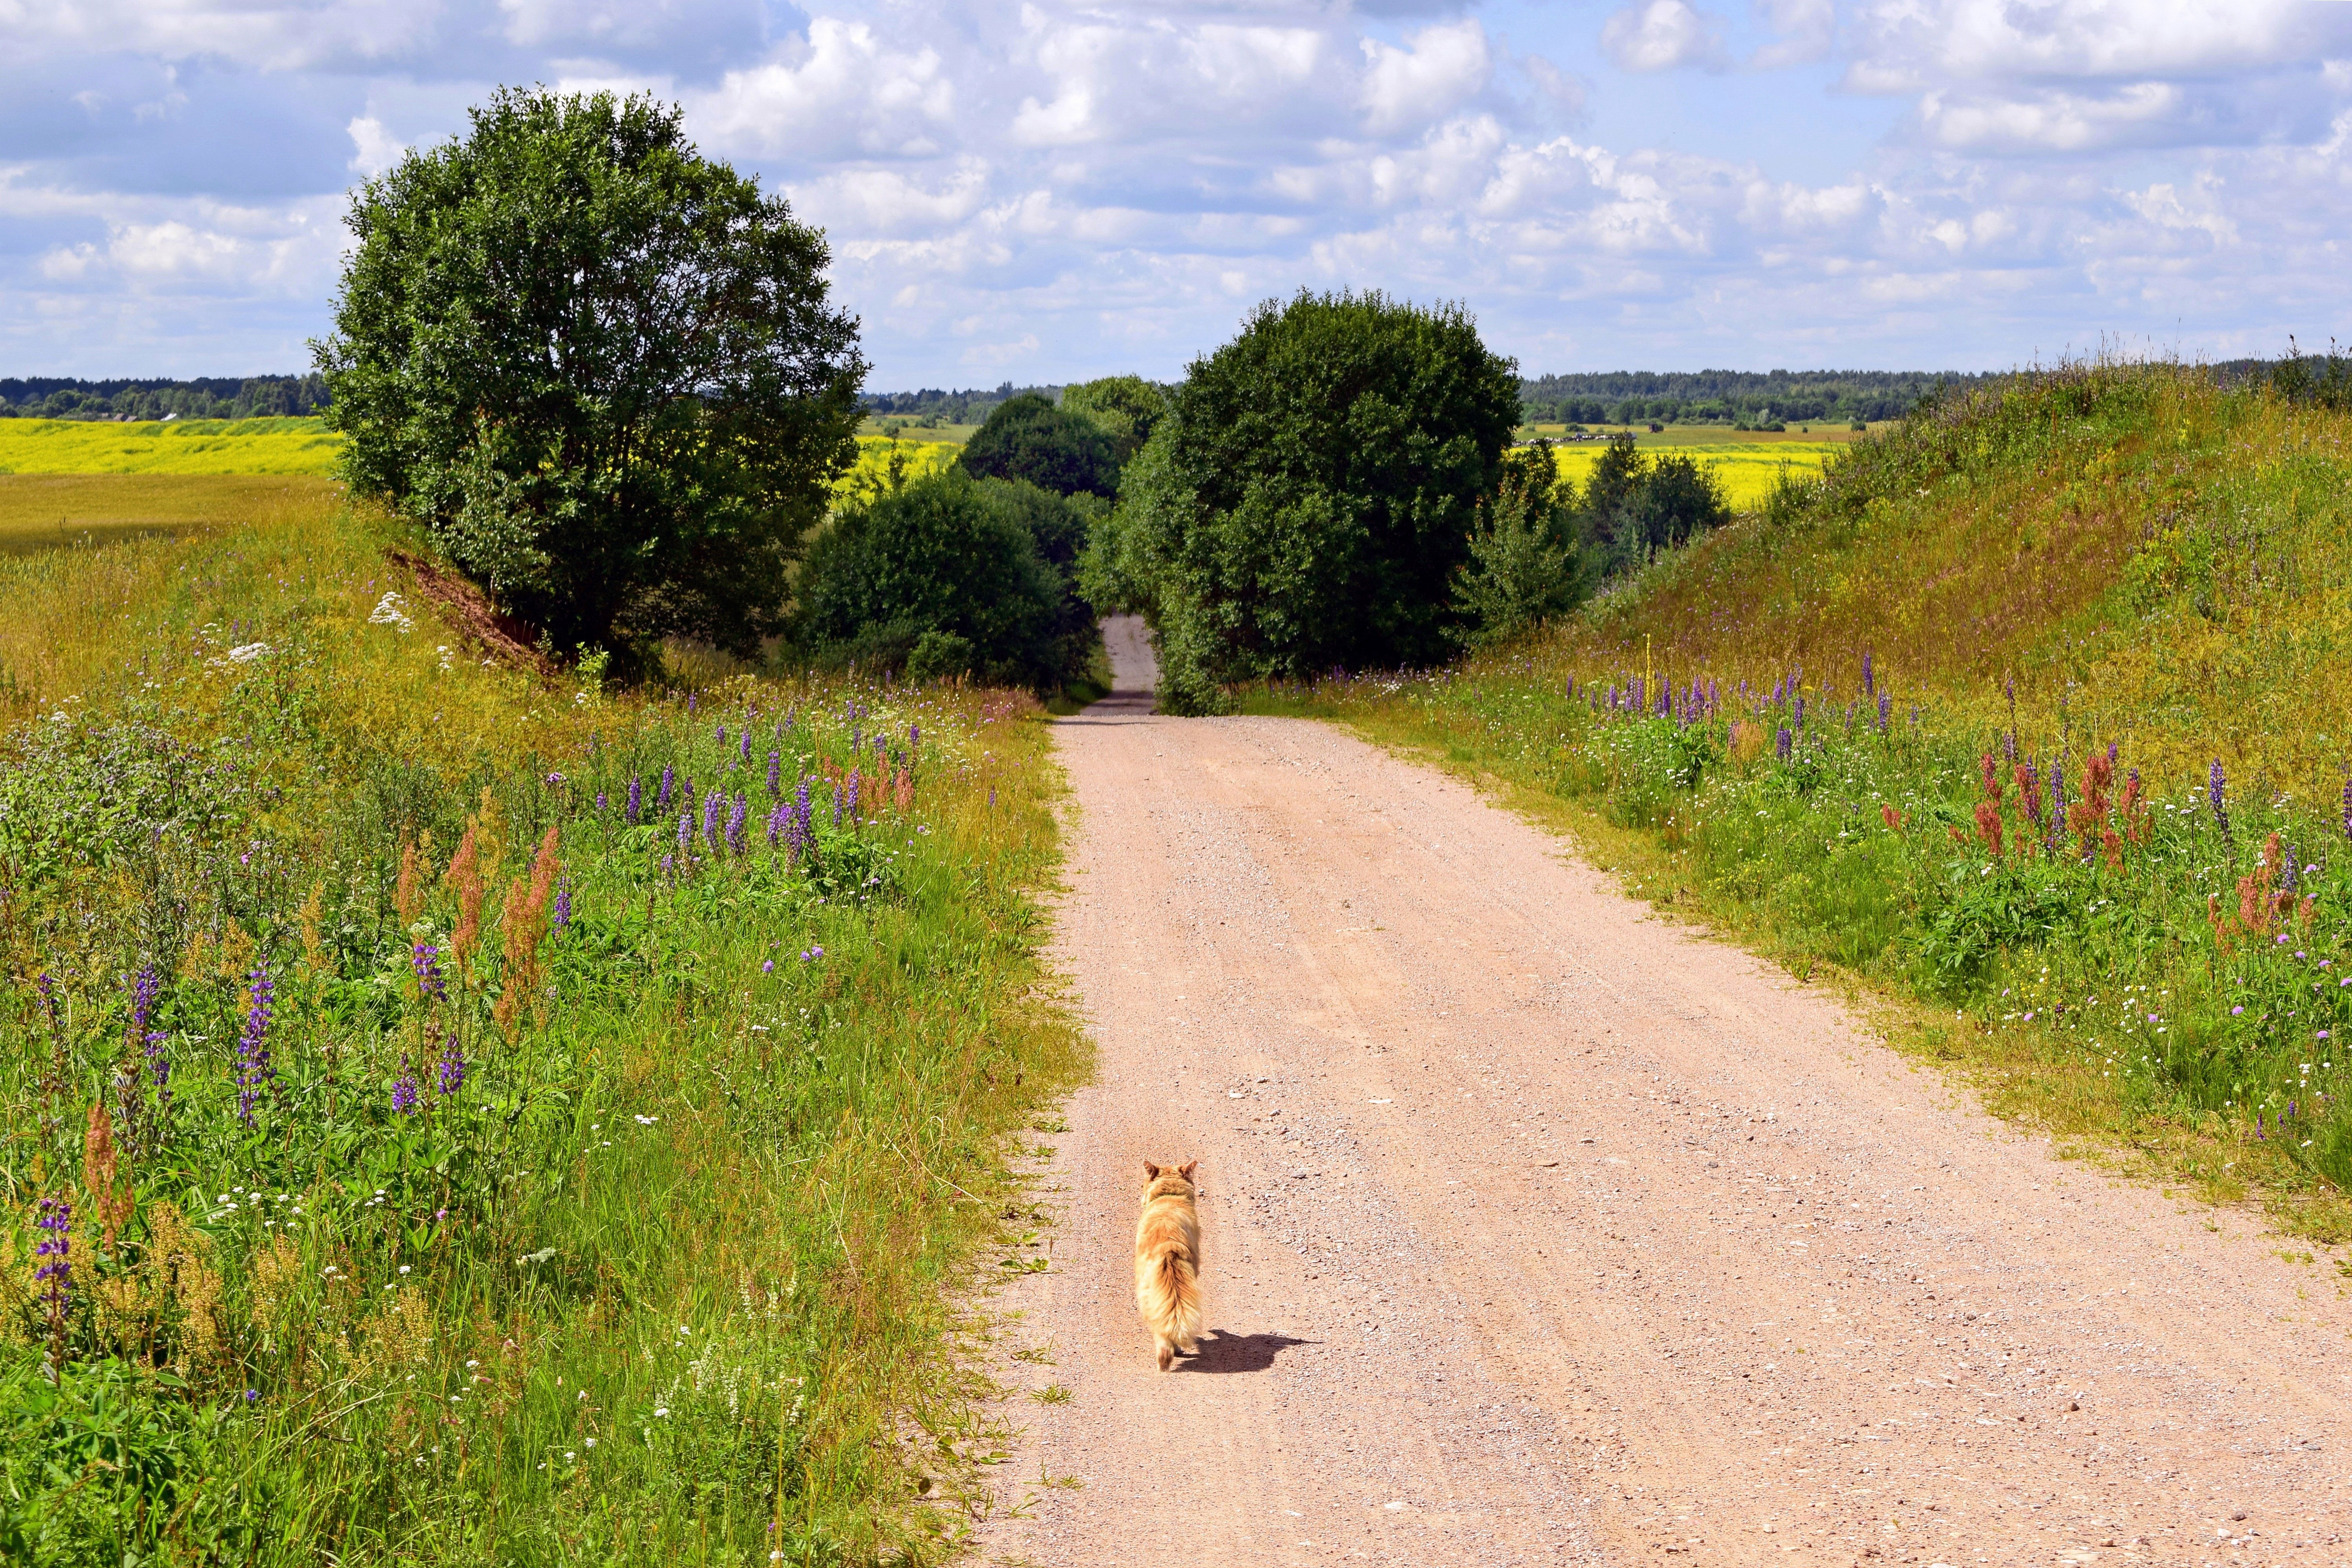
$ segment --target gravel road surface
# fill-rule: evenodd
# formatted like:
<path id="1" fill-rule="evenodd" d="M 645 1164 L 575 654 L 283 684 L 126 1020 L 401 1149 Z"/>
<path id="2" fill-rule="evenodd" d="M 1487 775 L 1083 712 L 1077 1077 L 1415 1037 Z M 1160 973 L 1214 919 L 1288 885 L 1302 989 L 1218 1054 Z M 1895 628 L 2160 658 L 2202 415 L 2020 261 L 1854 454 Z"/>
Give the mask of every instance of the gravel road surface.
<path id="1" fill-rule="evenodd" d="M 1058 1565 L 1389 1563 L 2352 1563 L 2352 1307 L 2332 1263 L 2264 1237 L 2250 1216 L 2178 1203 L 2061 1160 L 1885 1049 L 1832 1001 L 1732 948 L 1663 922 L 1545 836 L 1453 782 L 1312 722 L 1152 716 L 1149 647 L 1129 621 L 1111 627 L 1119 692 L 1058 730 L 1076 798 L 1071 879 L 1056 941 L 1101 1049 L 1098 1080 L 1074 1098 L 1040 1190 L 1054 1215 L 1053 1267 L 1004 1288 L 1009 1416 L 1024 1430 L 979 1542 L 982 1561 Z M 1200 1356 L 1162 1375 L 1130 1300 L 1133 1228 L 1144 1158 L 1201 1161 L 1209 1335 Z"/>

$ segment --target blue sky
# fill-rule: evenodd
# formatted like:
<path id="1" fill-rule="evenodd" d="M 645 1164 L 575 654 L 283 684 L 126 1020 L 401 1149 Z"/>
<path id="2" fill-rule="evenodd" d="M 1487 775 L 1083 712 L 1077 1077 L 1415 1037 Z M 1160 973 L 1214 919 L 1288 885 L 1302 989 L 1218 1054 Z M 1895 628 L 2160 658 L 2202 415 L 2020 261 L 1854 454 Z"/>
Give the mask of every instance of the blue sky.
<path id="1" fill-rule="evenodd" d="M 971 5 L 680 0 L 0 0 L 0 374 L 244 374 L 303 368 L 338 284 L 345 189 L 412 147 L 458 132 L 467 106 L 503 81 L 653 90 L 683 104 L 700 147 L 758 174 L 832 237 L 838 295 L 863 318 L 874 389 L 1062 381 L 1126 370 L 1172 377 L 1265 297 L 1343 286 L 1462 300 L 1528 374 L 1623 368 L 1995 368 L 2102 348 L 2223 358 L 2352 335 L 2352 5 L 2339 0 L 1696 0 L 1145 4 L 985 0 Z"/>

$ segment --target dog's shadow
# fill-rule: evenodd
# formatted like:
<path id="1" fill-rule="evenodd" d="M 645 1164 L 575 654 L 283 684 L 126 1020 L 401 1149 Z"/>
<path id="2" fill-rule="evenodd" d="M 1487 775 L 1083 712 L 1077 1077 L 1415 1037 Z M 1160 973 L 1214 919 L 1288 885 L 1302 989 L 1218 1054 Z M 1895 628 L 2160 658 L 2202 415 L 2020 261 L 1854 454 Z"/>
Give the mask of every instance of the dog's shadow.
<path id="1" fill-rule="evenodd" d="M 1270 1369 L 1280 1352 L 1292 1346 L 1321 1342 L 1274 1333 L 1236 1334 L 1223 1331 L 1213 1331 L 1198 1342 L 1195 1354 L 1181 1362 L 1177 1370 L 1194 1373 L 1229 1374 L 1259 1373 Z"/>

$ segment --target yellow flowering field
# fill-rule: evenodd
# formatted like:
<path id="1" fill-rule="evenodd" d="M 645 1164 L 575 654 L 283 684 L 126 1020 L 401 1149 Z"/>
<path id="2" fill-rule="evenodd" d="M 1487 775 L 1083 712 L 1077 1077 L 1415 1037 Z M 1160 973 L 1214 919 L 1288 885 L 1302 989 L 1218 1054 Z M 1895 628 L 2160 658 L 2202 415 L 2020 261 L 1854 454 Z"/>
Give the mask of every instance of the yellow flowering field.
<path id="1" fill-rule="evenodd" d="M 238 421 L 201 420 L 131 423 L 31 419 L 0 420 L 0 474 L 330 475 L 341 441 L 317 418 L 256 418 Z"/>

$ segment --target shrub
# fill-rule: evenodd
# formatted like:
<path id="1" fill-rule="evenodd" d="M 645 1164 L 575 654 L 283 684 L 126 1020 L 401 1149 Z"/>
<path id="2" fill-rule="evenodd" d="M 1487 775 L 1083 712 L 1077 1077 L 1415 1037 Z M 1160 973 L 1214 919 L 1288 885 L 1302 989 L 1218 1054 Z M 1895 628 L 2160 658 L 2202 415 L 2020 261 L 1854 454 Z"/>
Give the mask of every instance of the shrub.
<path id="1" fill-rule="evenodd" d="M 1023 393 L 1000 404 L 965 446 L 960 462 L 972 477 L 1024 481 L 1064 495 L 1085 491 L 1107 497 L 1115 491 L 1119 464 L 1112 435 L 1092 418 L 1057 406 L 1041 394 Z"/>
<path id="2" fill-rule="evenodd" d="M 641 649 L 665 635 L 689 636 L 741 654 L 777 629 L 799 541 L 825 512 L 832 481 L 856 460 L 856 393 L 864 373 L 854 318 L 827 302 L 825 240 L 751 178 L 698 155 L 683 135 L 680 110 L 646 98 L 572 97 L 503 89 L 473 115 L 465 139 L 412 154 L 358 191 L 347 221 L 356 240 L 336 306 L 334 332 L 314 350 L 333 397 L 325 417 L 347 437 L 343 469 L 355 490 L 382 497 L 425 526 L 457 564 L 563 647 L 613 642 Z"/>
<path id="3" fill-rule="evenodd" d="M 1051 557 L 1073 555 L 1085 521 L 1067 518 L 1068 503 L 1032 486 L 978 479 L 951 469 L 847 505 L 812 545 L 800 579 L 796 629 L 803 647 L 823 664 L 879 664 L 927 678 L 972 672 L 994 682 L 1039 688 L 1058 685 L 1072 670 L 1067 578 Z"/>
<path id="4" fill-rule="evenodd" d="M 1466 623 L 1460 634 L 1464 641 L 1476 647 L 1507 638 L 1575 607 L 1586 588 L 1583 563 L 1574 541 L 1570 510 L 1573 487 L 1561 485 L 1550 443 L 1541 440 L 1507 454 L 1503 484 L 1469 542 L 1470 560 L 1457 574 L 1454 594 Z"/>
<path id="5" fill-rule="evenodd" d="M 1149 614 L 1161 644 L 1161 705 L 1175 712 L 1215 709 L 1223 683 L 1350 667 L 1433 663 L 1444 657 L 1464 620 L 1449 592 L 1484 500 L 1494 491 L 1519 409 L 1513 363 L 1488 352 L 1459 307 L 1419 308 L 1374 293 L 1301 294 L 1257 308 L 1234 342 L 1192 363 L 1168 420 L 1158 428 L 1121 484 L 1121 513 L 1085 571 L 1093 590 Z"/>

